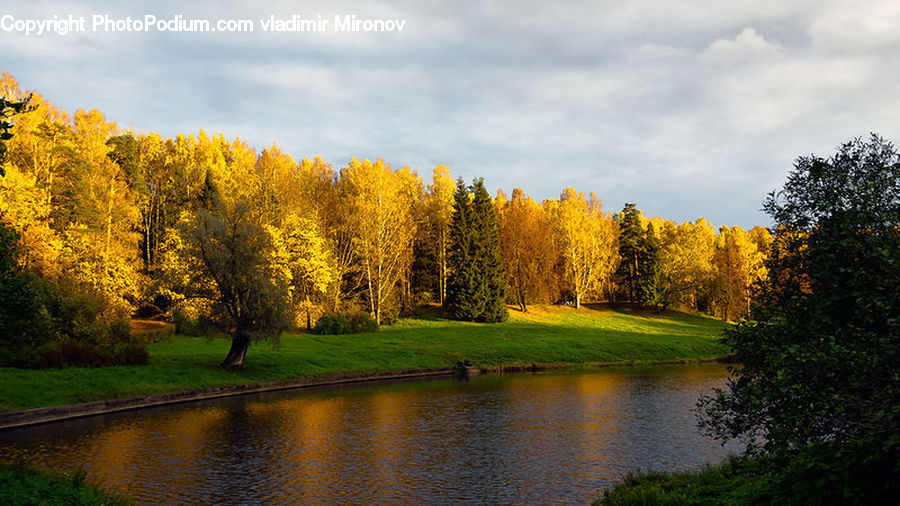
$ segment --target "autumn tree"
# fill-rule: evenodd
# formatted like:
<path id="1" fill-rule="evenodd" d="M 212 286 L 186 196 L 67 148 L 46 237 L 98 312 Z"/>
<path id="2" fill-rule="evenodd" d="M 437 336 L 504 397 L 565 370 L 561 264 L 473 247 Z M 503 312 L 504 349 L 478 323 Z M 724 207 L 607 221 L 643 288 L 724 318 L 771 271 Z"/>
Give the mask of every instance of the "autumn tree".
<path id="1" fill-rule="evenodd" d="M 334 312 L 339 311 L 342 304 L 346 301 L 354 299 L 364 280 L 354 245 L 354 226 L 346 196 L 346 188 L 339 183 L 331 166 L 319 156 L 311 160 L 307 158 L 301 161 L 297 169 L 302 188 L 302 193 L 306 201 L 312 204 L 317 225 L 324 237 L 329 251 L 332 279 L 323 298 L 323 308 Z"/>
<path id="2" fill-rule="evenodd" d="M 439 165 L 433 170 L 432 183 L 428 185 L 428 192 L 426 198 L 426 214 L 429 225 L 428 229 L 430 242 L 432 246 L 436 273 L 438 301 L 443 306 L 447 296 L 447 280 L 449 275 L 448 264 L 448 252 L 450 244 L 450 228 L 454 203 L 453 195 L 456 186 L 446 166 Z"/>
<path id="3" fill-rule="evenodd" d="M 44 277 L 54 279 L 61 273 L 60 256 L 62 249 L 62 240 L 59 233 L 52 226 L 52 218 L 53 208 L 47 200 L 34 175 L 30 173 L 20 171 L 18 167 L 10 164 L 4 177 L 0 178 L 0 220 L 5 220 L 17 232 L 19 253 L 16 257 L 16 261 L 24 270 L 36 273 Z"/>
<path id="4" fill-rule="evenodd" d="M 200 267 L 192 273 L 192 287 L 215 286 L 214 291 L 189 294 L 193 296 L 205 296 L 214 301 L 213 309 L 227 321 L 226 325 L 232 336 L 231 347 L 221 366 L 227 369 L 238 368 L 242 366 L 251 342 L 260 339 L 277 339 L 289 325 L 288 281 L 270 261 L 269 254 L 273 249 L 272 238 L 261 223 L 258 211 L 243 203 L 222 204 L 211 209 L 200 209 L 194 219 L 183 225 L 187 253 Z M 211 278 L 212 284 L 197 278 L 198 276 Z"/>
<path id="5" fill-rule="evenodd" d="M 576 309 L 580 307 L 585 297 L 593 295 L 602 295 L 618 262 L 618 256 L 615 250 L 617 235 L 615 224 L 610 217 L 603 213 L 599 199 L 592 193 L 587 200 L 583 193 L 567 188 L 562 193 L 560 199 L 545 201 L 545 208 L 553 228 L 556 241 L 563 260 L 566 284 L 573 294 Z"/>
<path id="6" fill-rule="evenodd" d="M 717 296 L 716 300 L 723 320 L 737 319 L 749 311 L 751 303 L 751 286 L 763 277 L 765 272 L 763 263 L 764 257 L 741 227 L 735 227 L 722 227 L 719 232 L 716 243 L 715 260 L 717 271 Z"/>
<path id="7" fill-rule="evenodd" d="M 312 328 L 313 317 L 322 314 L 317 301 L 325 295 L 335 276 L 331 254 L 325 238 L 314 221 L 297 214 L 291 214 L 284 218 L 281 227 L 267 227 L 273 242 L 273 250 L 271 260 L 276 269 L 281 269 L 280 277 L 286 279 L 289 287 L 289 296 L 292 301 L 297 316 L 303 318 L 303 322 L 308 330 Z"/>
<path id="8" fill-rule="evenodd" d="M 379 325 L 385 316 L 385 311 L 398 306 L 397 295 L 395 290 L 404 270 L 409 267 L 410 255 L 415 229 L 411 197 L 417 193 L 415 186 L 420 184 L 418 178 L 407 168 L 394 171 L 380 159 L 373 163 L 368 160 L 360 161 L 354 158 L 341 172 L 341 184 L 350 212 L 348 217 L 353 235 L 353 247 L 362 264 L 370 313 Z"/>
<path id="9" fill-rule="evenodd" d="M 672 303 L 683 309 L 691 309 L 703 312 L 710 310 L 715 291 L 716 271 L 714 260 L 716 234 L 714 228 L 707 220 L 701 218 L 693 222 L 687 222 L 676 225 L 670 222 L 664 224 L 660 232 L 660 259 L 666 291 Z"/>
<path id="10" fill-rule="evenodd" d="M 128 173 L 108 157 L 110 150 L 107 140 L 119 133 L 115 123 L 108 123 L 98 110 L 88 112 L 78 111 L 74 117 L 74 155 L 68 167 L 68 178 L 61 197 L 65 202 L 63 260 L 71 265 L 70 275 L 79 282 L 85 283 L 104 294 L 109 300 L 111 309 L 122 314 L 129 314 L 140 294 L 141 281 L 136 262 L 138 238 L 134 231 L 139 219 L 135 194 L 130 187 Z"/>
<path id="11" fill-rule="evenodd" d="M 498 218 L 500 230 L 501 250 L 507 276 L 507 283 L 517 304 L 523 312 L 527 312 L 527 304 L 539 301 L 545 303 L 550 302 L 555 295 L 554 266 L 556 259 L 556 250 L 550 223 L 540 204 L 528 197 L 523 190 L 516 188 L 513 192 L 511 198 L 502 205 Z"/>

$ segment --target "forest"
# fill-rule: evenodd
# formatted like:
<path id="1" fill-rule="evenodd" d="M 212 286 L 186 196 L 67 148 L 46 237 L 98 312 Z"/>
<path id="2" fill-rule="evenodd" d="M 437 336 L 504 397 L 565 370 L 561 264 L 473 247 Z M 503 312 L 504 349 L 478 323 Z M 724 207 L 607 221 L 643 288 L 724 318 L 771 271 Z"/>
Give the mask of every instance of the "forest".
<path id="1" fill-rule="evenodd" d="M 128 318 L 167 318 L 183 333 L 228 332 L 245 342 L 290 328 L 311 328 L 324 317 L 364 314 L 382 326 L 424 305 L 447 306 L 452 317 L 481 321 L 502 321 L 508 304 L 524 312 L 530 305 L 605 302 L 706 313 L 728 321 L 739 319 L 754 306 L 753 284 L 766 276 L 765 260 L 772 237 L 766 228 L 715 227 L 704 218 L 682 223 L 644 215 L 634 203 L 619 210 L 604 209 L 597 194 L 564 187 L 559 197 L 537 202 L 519 188 L 489 196 L 481 179 L 468 185 L 440 164 L 424 180 L 413 167 L 394 168 L 386 161 L 353 158 L 337 169 L 318 156 L 296 159 L 275 145 L 256 150 L 244 140 L 201 132 L 170 137 L 121 128 L 96 109 L 66 113 L 35 92 L 24 91 L 11 75 L 3 73 L 0 91 L 7 102 L 27 100 L 27 106 L 11 117 L 0 179 L 0 266 L 6 307 L 0 316 L 3 333 L 0 362 L 9 365 L 58 365 L 62 362 L 139 363 L 147 355 L 128 340 Z M 491 309 L 472 298 L 486 295 L 496 299 Z"/>

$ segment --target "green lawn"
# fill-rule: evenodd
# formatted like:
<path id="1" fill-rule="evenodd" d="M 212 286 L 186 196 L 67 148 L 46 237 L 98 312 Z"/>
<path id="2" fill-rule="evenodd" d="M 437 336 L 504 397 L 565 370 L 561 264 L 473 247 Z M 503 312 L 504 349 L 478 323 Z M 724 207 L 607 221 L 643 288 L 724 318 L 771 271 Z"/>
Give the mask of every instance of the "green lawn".
<path id="1" fill-rule="evenodd" d="M 453 366 L 457 360 L 467 359 L 479 366 L 543 363 L 579 365 L 603 362 L 644 362 L 710 358 L 728 355 L 728 350 L 718 342 L 723 326 L 718 320 L 675 312 L 662 313 L 584 307 L 578 311 L 567 307 L 534 307 L 527 315 L 512 310 L 509 322 L 498 324 L 465 323 L 426 317 L 404 319 L 375 333 L 342 336 L 288 335 L 283 337 L 278 348 L 265 342 L 252 345 L 241 373 L 229 373 L 217 367 L 227 353 L 230 341 L 223 338 L 192 338 L 177 336 L 168 341 L 149 345 L 150 361 L 146 366 L 36 370 L 0 368 L 0 412 L 52 405 L 231 384 L 354 373 Z"/>

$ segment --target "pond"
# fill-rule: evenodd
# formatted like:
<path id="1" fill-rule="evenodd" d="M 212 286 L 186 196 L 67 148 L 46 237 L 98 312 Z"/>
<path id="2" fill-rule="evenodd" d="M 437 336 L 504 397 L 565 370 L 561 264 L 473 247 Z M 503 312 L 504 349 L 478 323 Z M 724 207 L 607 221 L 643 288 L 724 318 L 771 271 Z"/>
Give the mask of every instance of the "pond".
<path id="1" fill-rule="evenodd" d="M 286 391 L 142 410 L 0 432 L 0 461 L 24 461 L 41 468 L 64 471 L 82 468 L 90 481 L 149 503 L 469 503 L 586 503 L 596 499 L 604 488 L 621 480 L 626 471 L 638 469 L 678 470 L 695 468 L 741 450 L 737 445 L 724 446 L 698 435 L 693 407 L 700 396 L 725 383 L 726 368 L 718 364 L 611 369 L 586 372 L 475 376 L 466 380 L 444 379 L 343 388 Z"/>

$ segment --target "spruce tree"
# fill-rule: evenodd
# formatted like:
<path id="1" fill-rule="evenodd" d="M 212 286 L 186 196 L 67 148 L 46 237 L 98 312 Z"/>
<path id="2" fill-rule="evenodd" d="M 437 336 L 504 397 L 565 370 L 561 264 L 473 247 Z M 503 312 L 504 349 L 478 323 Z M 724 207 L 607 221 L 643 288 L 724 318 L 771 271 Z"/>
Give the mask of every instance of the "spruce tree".
<path id="1" fill-rule="evenodd" d="M 469 191 L 461 177 L 457 182 L 453 205 L 453 217 L 450 228 L 450 239 L 451 245 L 448 255 L 448 263 L 451 274 L 448 280 L 447 305 L 454 319 L 467 320 L 474 320 L 481 313 L 482 309 L 478 304 L 478 299 L 476 294 L 477 278 L 474 250 L 473 208 L 469 196 Z"/>
<path id="2" fill-rule="evenodd" d="M 503 321 L 508 317 L 504 303 L 506 296 L 505 273 L 500 252 L 499 230 L 493 203 L 483 184 L 483 180 L 477 178 L 469 188 L 459 179 L 454 197 L 454 212 L 450 230 L 451 245 L 448 261 L 451 273 L 448 283 L 448 306 L 453 317 L 460 320 L 491 322 Z"/>
<path id="3" fill-rule="evenodd" d="M 657 309 L 664 308 L 668 305 L 668 298 L 664 287 L 659 248 L 659 244 L 653 224 L 649 222 L 644 238 L 639 261 L 638 296 L 639 303 L 644 306 L 651 306 Z"/>
<path id="4" fill-rule="evenodd" d="M 479 271 L 479 297 L 482 301 L 482 313 L 475 319 L 486 322 L 497 322 L 506 321 L 508 314 L 505 306 L 506 294 L 505 269 L 501 254 L 501 247 L 499 231 L 495 207 L 483 183 L 483 179 L 479 178 L 473 182 L 472 190 L 474 195 L 473 204 L 473 221 L 476 246 L 476 266 Z"/>
<path id="5" fill-rule="evenodd" d="M 639 302 L 639 281 L 641 257 L 643 254 L 645 238 L 643 229 L 640 222 L 640 212 L 633 203 L 627 203 L 623 209 L 619 218 L 620 235 L 619 240 L 620 265 L 617 273 L 622 285 L 628 289 L 628 302 Z"/>

